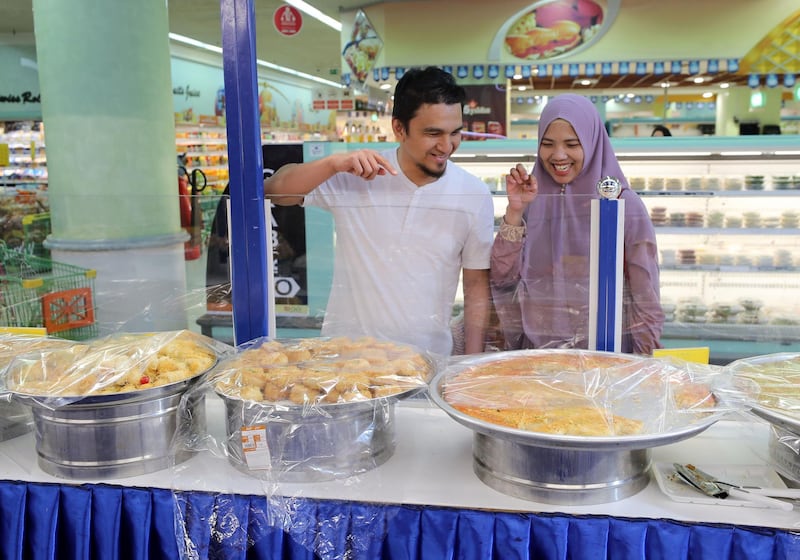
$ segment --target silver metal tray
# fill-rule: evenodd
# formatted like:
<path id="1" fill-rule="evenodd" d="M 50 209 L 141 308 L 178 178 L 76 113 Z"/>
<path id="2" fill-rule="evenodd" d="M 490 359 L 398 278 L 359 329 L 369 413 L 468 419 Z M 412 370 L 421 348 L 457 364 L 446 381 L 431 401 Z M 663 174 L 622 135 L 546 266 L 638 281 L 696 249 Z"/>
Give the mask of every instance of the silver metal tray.
<path id="1" fill-rule="evenodd" d="M 796 416 L 788 413 L 778 408 L 766 406 L 758 402 L 756 398 L 745 398 L 745 404 L 750 407 L 750 411 L 755 415 L 775 425 L 800 435 L 800 415 Z M 742 372 L 737 372 L 738 368 L 749 365 L 767 364 L 792 360 L 800 360 L 800 353 L 783 352 L 756 356 L 733 361 L 728 367 L 733 371 L 734 379 L 738 375 L 758 384 L 758 382 Z M 800 388 L 797 396 L 800 401 Z"/>
<path id="2" fill-rule="evenodd" d="M 776 409 L 767 407 L 754 403 L 751 407 L 751 412 L 757 416 L 777 426 L 800 435 L 800 417 L 788 415 Z"/>
<path id="3" fill-rule="evenodd" d="M 449 379 L 465 369 L 484 362 L 496 361 L 505 357 L 520 356 L 530 353 L 532 355 L 547 351 L 531 350 L 507 352 L 497 355 L 492 355 L 465 363 L 464 368 L 451 366 L 438 373 L 431 383 L 429 393 L 433 401 L 457 422 L 479 433 L 525 445 L 551 448 L 585 450 L 624 450 L 645 449 L 674 443 L 689 438 L 702 432 L 719 420 L 720 414 L 710 414 L 704 418 L 699 418 L 690 424 L 661 433 L 655 433 L 620 436 L 577 436 L 540 433 L 503 426 L 486 422 L 461 412 L 450 405 L 444 398 L 442 394 L 444 386 Z M 591 353 L 582 349 L 581 353 Z M 643 359 L 631 356 L 631 359 Z"/>

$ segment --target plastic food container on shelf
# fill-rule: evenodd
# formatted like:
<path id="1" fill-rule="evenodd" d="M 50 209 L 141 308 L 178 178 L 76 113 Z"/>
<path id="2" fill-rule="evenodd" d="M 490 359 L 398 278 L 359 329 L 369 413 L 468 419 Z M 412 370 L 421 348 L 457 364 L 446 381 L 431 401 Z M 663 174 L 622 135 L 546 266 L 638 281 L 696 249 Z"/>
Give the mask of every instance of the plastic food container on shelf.
<path id="1" fill-rule="evenodd" d="M 366 337 L 340 337 L 287 340 L 258 339 L 238 348 L 237 352 L 219 364 L 208 381 L 225 404 L 226 448 L 229 462 L 240 471 L 252 476 L 287 482 L 315 482 L 349 477 L 376 468 L 392 456 L 395 449 L 394 407 L 398 401 L 425 390 L 428 381 L 435 372 L 435 361 L 412 346 Z"/>
<path id="2" fill-rule="evenodd" d="M 442 370 L 431 383 L 430 397 L 455 420 L 473 431 L 473 468 L 478 478 L 490 487 L 515 497 L 546 503 L 578 505 L 612 502 L 634 495 L 648 484 L 652 448 L 686 439 L 705 430 L 730 410 L 715 394 L 714 386 L 724 385 L 725 374 L 720 368 L 619 354 L 578 350 L 523 350 L 467 358 Z"/>
<path id="3" fill-rule="evenodd" d="M 13 400 L 31 407 L 36 435 L 36 452 L 39 466 L 44 471 L 57 477 L 98 479 L 136 476 L 164 469 L 189 458 L 191 453 L 173 452 L 175 433 L 199 433 L 205 430 L 204 402 L 201 395 L 188 403 L 193 426 L 178 428 L 178 410 L 182 397 L 215 363 L 223 345 L 188 331 L 146 334 L 118 334 L 63 348 L 44 350 L 15 359 L 9 366 L 6 379 Z"/>

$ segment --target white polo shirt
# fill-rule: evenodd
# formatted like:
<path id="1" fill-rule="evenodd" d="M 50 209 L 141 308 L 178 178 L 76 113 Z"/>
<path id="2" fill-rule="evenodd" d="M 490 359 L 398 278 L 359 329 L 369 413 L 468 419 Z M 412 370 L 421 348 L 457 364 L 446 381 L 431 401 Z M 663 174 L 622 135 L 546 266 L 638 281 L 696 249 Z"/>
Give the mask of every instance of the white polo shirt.
<path id="1" fill-rule="evenodd" d="M 462 269 L 488 269 L 494 228 L 493 205 L 488 187 L 479 179 L 448 161 L 445 174 L 434 182 L 419 188 L 403 174 L 378 176 L 372 182 L 344 173 L 335 175 L 305 197 L 304 205 L 324 208 L 333 213 L 336 231 L 333 281 L 322 331 L 323 336 L 368 335 L 411 344 L 442 355 L 449 355 L 453 346 L 449 323 Z M 400 171 L 395 149 L 381 153 Z"/>

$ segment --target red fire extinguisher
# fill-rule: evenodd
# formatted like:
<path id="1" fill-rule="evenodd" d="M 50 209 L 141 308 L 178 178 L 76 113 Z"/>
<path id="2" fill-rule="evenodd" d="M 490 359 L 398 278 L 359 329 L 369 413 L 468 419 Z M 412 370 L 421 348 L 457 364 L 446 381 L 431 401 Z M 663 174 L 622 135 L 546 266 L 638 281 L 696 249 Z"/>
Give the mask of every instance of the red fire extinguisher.
<path id="1" fill-rule="evenodd" d="M 178 182 L 180 218 L 181 225 L 191 237 L 185 242 L 184 247 L 185 260 L 194 260 L 199 258 L 201 254 L 201 244 L 202 216 L 196 196 L 205 189 L 207 183 L 205 175 L 202 170 L 196 169 L 189 172 L 184 166 L 179 166 Z"/>

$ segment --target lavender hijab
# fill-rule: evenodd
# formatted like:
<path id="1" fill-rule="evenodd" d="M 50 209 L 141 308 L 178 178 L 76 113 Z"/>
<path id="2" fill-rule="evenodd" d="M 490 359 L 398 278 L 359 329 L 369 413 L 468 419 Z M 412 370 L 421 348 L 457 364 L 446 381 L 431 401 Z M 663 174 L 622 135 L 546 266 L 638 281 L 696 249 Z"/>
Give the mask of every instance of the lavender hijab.
<path id="1" fill-rule="evenodd" d="M 518 266 L 510 267 L 520 275 L 505 280 L 516 284 L 512 297 L 521 314 L 522 347 L 545 348 L 586 348 L 588 344 L 589 318 L 589 288 L 590 212 L 591 200 L 599 197 L 596 186 L 600 179 L 607 176 L 617 177 L 623 188 L 620 198 L 625 200 L 623 327 L 622 352 L 648 353 L 658 345 L 663 319 L 659 298 L 659 280 L 655 233 L 645 207 L 635 192 L 631 191 L 614 153 L 604 125 L 591 101 L 579 95 L 565 94 L 553 98 L 542 112 L 539 124 L 539 145 L 551 122 L 559 118 L 569 122 L 577 134 L 584 152 L 584 165 L 576 179 L 562 188 L 538 162 L 532 171 L 538 183 L 539 194 L 525 212 L 526 234 Z M 494 293 L 502 302 L 502 283 L 493 277 L 493 284 L 501 288 Z"/>

